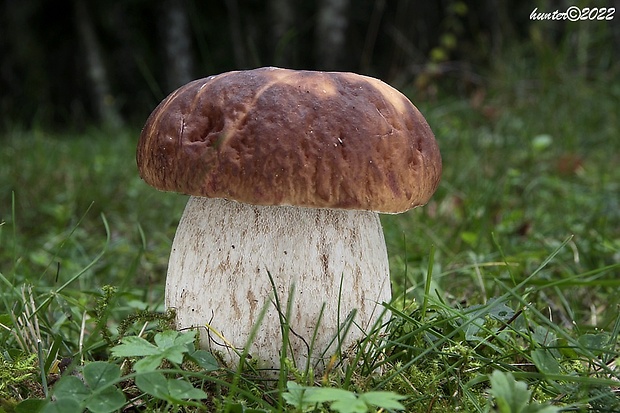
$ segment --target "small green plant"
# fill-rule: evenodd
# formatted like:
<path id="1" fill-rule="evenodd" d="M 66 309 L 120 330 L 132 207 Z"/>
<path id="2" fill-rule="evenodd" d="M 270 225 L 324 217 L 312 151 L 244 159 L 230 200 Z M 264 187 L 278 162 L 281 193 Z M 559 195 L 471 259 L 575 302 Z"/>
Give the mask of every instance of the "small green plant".
<path id="1" fill-rule="evenodd" d="M 527 389 L 527 384 L 523 382 L 515 380 L 514 376 L 509 372 L 507 373 L 496 370 L 491 374 L 490 379 L 491 388 L 489 393 L 493 396 L 496 406 L 494 412 L 501 413 L 555 413 L 560 410 L 556 407 L 545 404 L 541 404 L 531 401 L 531 391 Z"/>
<path id="2" fill-rule="evenodd" d="M 188 380 L 179 380 L 175 377 L 167 377 L 164 373 L 157 371 L 164 360 L 173 365 L 179 372 L 183 371 L 181 365 L 186 357 L 207 372 L 218 369 L 217 362 L 211 354 L 203 350 L 194 349 L 195 331 L 190 331 L 182 333 L 176 331 L 168 330 L 155 334 L 154 345 L 143 338 L 132 336 L 123 338 L 120 345 L 112 348 L 112 355 L 116 357 L 126 357 L 130 358 L 141 357 L 133 366 L 136 372 L 135 383 L 139 389 L 156 398 L 174 405 L 194 405 L 190 400 L 206 399 L 208 396 L 203 390 L 195 388 Z"/>
<path id="3" fill-rule="evenodd" d="M 109 413 L 119 410 L 126 402 L 125 394 L 116 386 L 121 380 L 121 372 L 119 367 L 113 364 L 105 362 L 93 362 L 85 365 L 82 371 L 83 380 L 73 375 L 63 377 L 54 387 L 54 400 L 43 407 L 42 413 L 80 413 L 87 409 L 94 413 Z"/>
<path id="4" fill-rule="evenodd" d="M 136 376 L 135 381 L 137 387 L 146 393 L 156 398 L 167 402 L 172 405 L 189 405 L 200 406 L 189 400 L 197 400 L 209 398 L 203 390 L 195 388 L 190 382 L 166 377 L 163 373 L 157 372 L 151 372 Z"/>
<path id="5" fill-rule="evenodd" d="M 121 340 L 121 344 L 112 348 L 112 355 L 116 357 L 123 358 L 143 357 L 132 366 L 137 373 L 146 373 L 155 371 L 160 365 L 164 359 L 179 367 L 183 361 L 185 355 L 209 372 L 218 368 L 217 363 L 211 354 L 203 350 L 195 350 L 193 343 L 195 339 L 196 331 L 190 331 L 182 333 L 172 330 L 168 330 L 156 334 L 154 338 L 155 345 L 140 337 L 134 336 L 125 337 Z"/>
<path id="6" fill-rule="evenodd" d="M 131 336 L 123 338 L 120 344 L 112 348 L 112 355 L 118 358 L 137 359 L 133 365 L 134 372 L 122 376 L 121 367 L 114 363 L 101 361 L 88 363 L 70 375 L 63 376 L 54 386 L 51 400 L 30 400 L 21 404 L 21 411 L 48 413 L 75 413 L 82 412 L 86 409 L 94 413 L 109 413 L 119 410 L 128 402 L 120 386 L 133 381 L 139 390 L 170 405 L 201 406 L 193 400 L 207 399 L 208 395 L 190 382 L 188 377 L 183 376 L 186 372 L 181 365 L 184 361 L 194 362 L 200 369 L 202 373 L 218 369 L 217 363 L 211 354 L 203 350 L 194 349 L 195 331 L 181 332 L 167 330 L 156 334 L 154 338 L 155 345 L 140 337 Z M 164 370 L 160 368 L 164 361 L 175 368 Z"/>
<path id="7" fill-rule="evenodd" d="M 374 391 L 358 394 L 347 390 L 336 388 L 326 388 L 302 386 L 294 382 L 290 381 L 286 383 L 288 391 L 283 394 L 284 401 L 293 406 L 300 411 L 305 412 L 314 410 L 319 406 L 327 402 L 331 410 L 341 413 L 363 413 L 375 411 L 377 408 L 391 410 L 403 410 L 406 408 L 398 401 L 407 398 L 392 392 L 382 391 Z"/>

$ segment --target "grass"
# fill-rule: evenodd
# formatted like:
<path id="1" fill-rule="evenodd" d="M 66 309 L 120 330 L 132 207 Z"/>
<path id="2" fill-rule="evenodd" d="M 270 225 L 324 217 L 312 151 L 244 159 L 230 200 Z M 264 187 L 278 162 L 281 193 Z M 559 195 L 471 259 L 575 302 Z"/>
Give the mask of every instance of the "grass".
<path id="1" fill-rule="evenodd" d="M 239 372 L 220 367 L 212 355 L 194 348 L 191 333 L 179 334 L 169 331 L 170 314 L 163 312 L 163 285 L 170 243 L 187 197 L 154 191 L 138 178 L 134 158 L 138 129 L 116 132 L 93 130 L 72 134 L 52 134 L 39 130 L 13 130 L 1 137 L 0 179 L 0 411 L 80 411 L 86 406 L 92 411 L 112 411 L 123 408 L 136 411 L 351 411 L 395 411 L 402 405 L 409 412 L 620 411 L 618 358 L 620 262 L 620 141 L 619 136 L 620 89 L 617 72 L 605 72 L 597 79 L 567 71 L 516 61 L 496 65 L 486 81 L 466 97 L 442 97 L 420 104 L 441 145 L 445 171 L 438 193 L 427 206 L 402 215 L 383 217 L 394 287 L 393 318 L 385 335 L 371 334 L 352 357 L 355 363 L 341 364 L 337 359 L 327 374 L 316 379 L 287 365 L 277 381 L 267 381 L 252 374 L 252 365 Z M 57 402 L 45 405 L 53 394 Z"/>

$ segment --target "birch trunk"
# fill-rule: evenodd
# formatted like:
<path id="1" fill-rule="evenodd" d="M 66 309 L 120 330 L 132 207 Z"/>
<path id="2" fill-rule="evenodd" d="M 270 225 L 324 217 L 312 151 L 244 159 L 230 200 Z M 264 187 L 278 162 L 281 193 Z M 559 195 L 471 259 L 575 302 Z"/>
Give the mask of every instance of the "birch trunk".
<path id="1" fill-rule="evenodd" d="M 105 65 L 100 46 L 93 23 L 93 21 L 84 0 L 75 0 L 75 9 L 77 29 L 82 41 L 87 68 L 88 78 L 90 79 L 92 88 L 91 90 L 97 117 L 107 125 L 116 128 L 122 126 L 122 120 L 120 115 L 117 110 L 111 90 L 108 74 Z"/>
<path id="2" fill-rule="evenodd" d="M 348 16 L 349 0 L 321 0 L 317 20 L 315 35 L 315 45 L 317 62 L 320 68 L 324 70 L 341 70 L 345 61 L 346 32 L 348 25 Z"/>
<path id="3" fill-rule="evenodd" d="M 192 80 L 193 59 L 191 51 L 191 33 L 186 4 L 186 0 L 165 0 L 163 5 L 162 34 L 163 32 L 166 66 L 166 80 L 168 90 L 173 90 Z"/>

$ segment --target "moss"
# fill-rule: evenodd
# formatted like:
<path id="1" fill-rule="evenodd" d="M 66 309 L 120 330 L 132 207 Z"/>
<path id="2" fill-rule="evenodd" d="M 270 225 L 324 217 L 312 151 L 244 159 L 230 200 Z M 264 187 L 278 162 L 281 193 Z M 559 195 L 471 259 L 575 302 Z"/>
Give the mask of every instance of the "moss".
<path id="1" fill-rule="evenodd" d="M 0 356 L 0 399 L 3 405 L 10 405 L 25 398 L 34 397 L 40 397 L 42 394 L 42 388 L 38 380 L 37 356 L 33 354 L 20 353 L 12 357 L 6 352 Z"/>

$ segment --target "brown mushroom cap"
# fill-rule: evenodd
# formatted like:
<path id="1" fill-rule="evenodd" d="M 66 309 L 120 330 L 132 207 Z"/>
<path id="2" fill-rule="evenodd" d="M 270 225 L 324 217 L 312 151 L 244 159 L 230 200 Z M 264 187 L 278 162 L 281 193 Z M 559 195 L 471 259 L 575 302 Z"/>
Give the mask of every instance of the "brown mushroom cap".
<path id="1" fill-rule="evenodd" d="M 400 92 L 377 79 L 350 73 L 303 71 L 274 68 L 261 68 L 253 70 L 230 72 L 190 82 L 172 93 L 153 111 L 142 130 L 137 152 L 137 162 L 141 177 L 157 189 L 204 197 L 223 198 L 256 205 L 293 205 L 320 208 L 336 208 L 398 213 L 427 202 L 439 183 L 442 168 L 439 150 L 430 127 L 416 107 Z"/>

